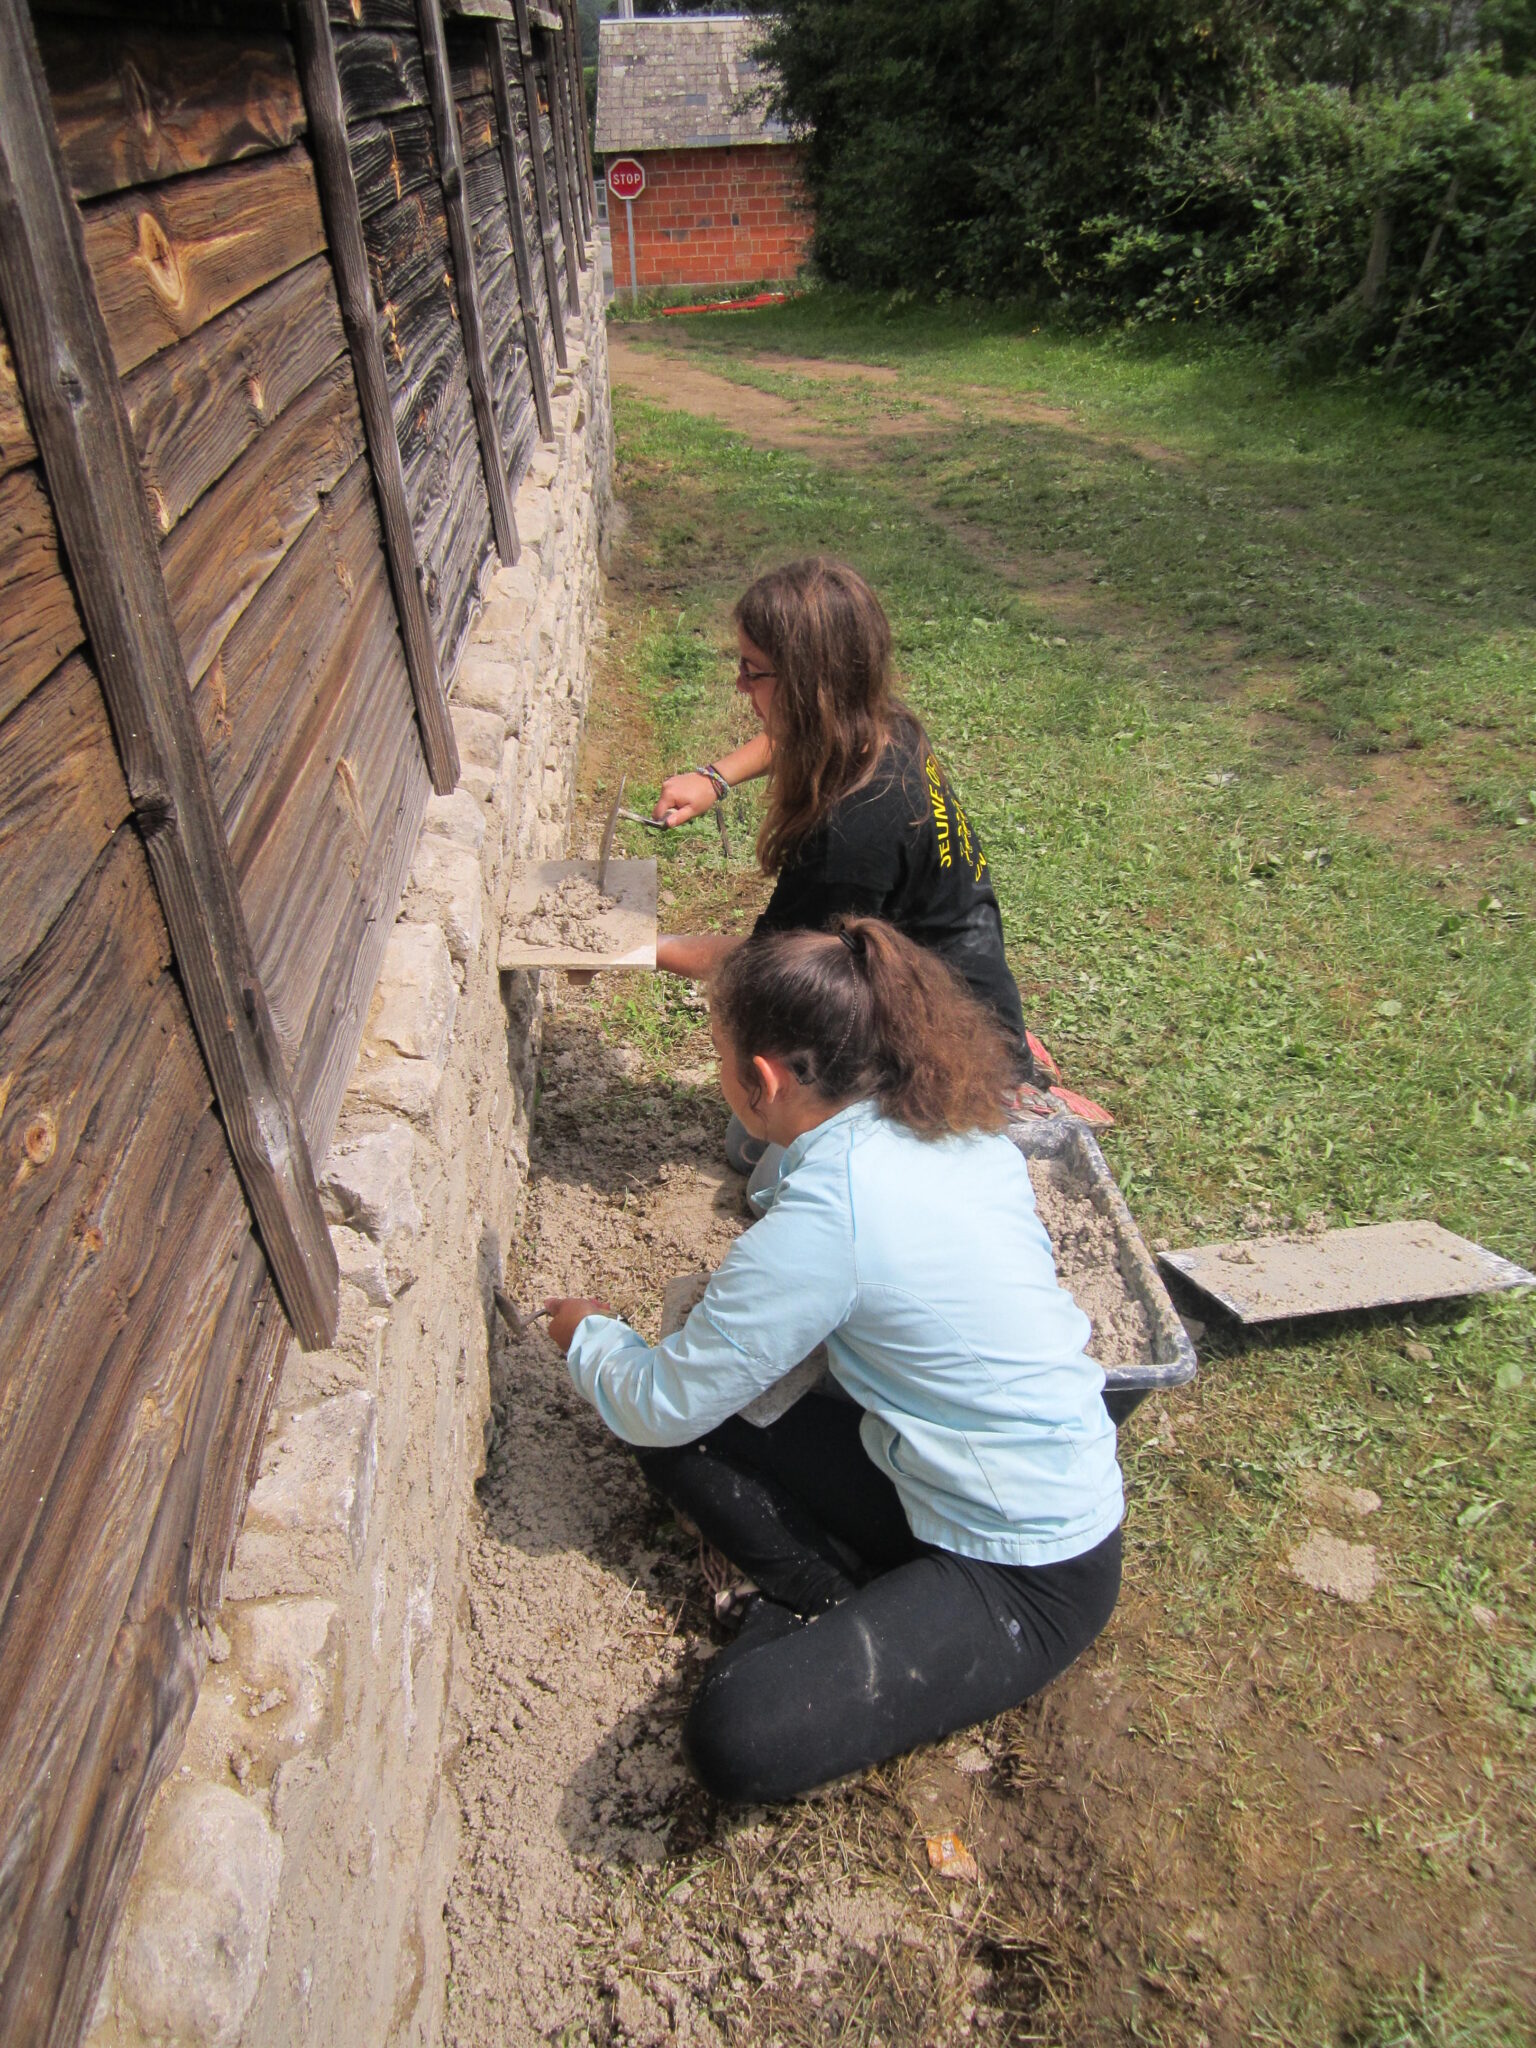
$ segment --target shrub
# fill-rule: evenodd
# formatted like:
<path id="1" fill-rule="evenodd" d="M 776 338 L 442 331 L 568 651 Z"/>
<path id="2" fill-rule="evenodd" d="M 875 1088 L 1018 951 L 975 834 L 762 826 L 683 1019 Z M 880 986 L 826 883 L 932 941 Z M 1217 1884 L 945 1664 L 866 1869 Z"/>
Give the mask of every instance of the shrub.
<path id="1" fill-rule="evenodd" d="M 1278 89 L 1199 130 L 1171 124 L 1149 152 L 1133 207 L 1084 223 L 1100 247 L 1080 282 L 1102 304 L 1132 318 L 1239 316 L 1285 335 L 1299 358 L 1358 357 L 1440 390 L 1529 388 L 1533 381 L 1532 315 L 1536 308 L 1536 78 L 1514 79 L 1472 59 L 1441 80 L 1353 101 L 1342 90 L 1313 86 Z"/>

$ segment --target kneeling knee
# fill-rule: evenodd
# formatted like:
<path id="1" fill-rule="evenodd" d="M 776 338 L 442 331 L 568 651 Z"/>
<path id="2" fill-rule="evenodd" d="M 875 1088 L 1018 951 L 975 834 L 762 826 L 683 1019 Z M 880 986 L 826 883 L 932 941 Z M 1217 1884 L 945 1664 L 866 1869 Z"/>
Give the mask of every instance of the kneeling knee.
<path id="1" fill-rule="evenodd" d="M 718 1681 L 706 1681 L 693 1704 L 683 1730 L 682 1743 L 689 1764 L 705 1789 L 722 1802 L 741 1803 L 774 1797 L 766 1787 L 769 1779 L 749 1704 L 737 1694 L 726 1671 Z"/>

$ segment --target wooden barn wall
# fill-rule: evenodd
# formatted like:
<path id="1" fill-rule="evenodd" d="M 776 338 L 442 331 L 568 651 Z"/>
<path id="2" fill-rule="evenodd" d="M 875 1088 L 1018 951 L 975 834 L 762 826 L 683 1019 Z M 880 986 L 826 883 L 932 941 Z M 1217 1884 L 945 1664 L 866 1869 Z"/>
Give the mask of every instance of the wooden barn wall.
<path id="1" fill-rule="evenodd" d="M 508 191 L 488 52 L 483 25 L 449 21 L 447 35 L 467 205 L 472 228 L 501 447 L 511 487 L 515 491 L 531 460 L 539 432 L 523 305 L 514 258 Z M 553 375 L 553 363 L 545 363 L 545 375 Z"/>
<path id="2" fill-rule="evenodd" d="M 0 322 L 0 1054 L 0 2040 L 65 2044 L 78 2038 L 153 1792 L 177 1757 L 201 1666 L 198 1629 L 215 1615 L 288 1329 L 241 1186 L 173 956 L 2 318 Z M 402 647 L 400 521 L 385 545 L 377 418 L 369 444 L 333 270 L 295 50 L 279 7 L 165 0 L 152 11 L 101 0 L 40 0 L 33 10 L 63 160 L 135 450 L 189 692 L 258 970 L 312 1159 L 326 1154 L 430 790 L 420 733 L 424 680 Z M 415 0 L 331 0 L 331 32 L 414 549 L 443 684 L 452 678 L 493 549 L 493 526 Z M 449 18 L 447 50 L 497 450 L 511 490 L 529 465 L 573 302 L 565 236 L 584 249 L 591 199 L 547 21 L 533 34 L 517 25 Z"/>
<path id="3" fill-rule="evenodd" d="M 551 296 L 556 236 L 545 188 L 536 179 L 524 69 L 516 32 L 510 28 L 497 31 L 508 81 L 514 132 L 514 149 L 523 219 L 527 225 L 532 295 L 542 357 L 549 377 L 553 379 L 564 358 L 563 341 L 556 345 L 556 323 L 563 300 Z M 541 209 L 539 195 L 541 188 L 546 194 L 546 205 Z M 544 160 L 541 154 L 539 178 L 543 176 Z"/>
<path id="4" fill-rule="evenodd" d="M 493 550 L 491 515 L 464 352 L 438 158 L 414 4 L 365 8 L 364 19 L 387 18 L 397 25 L 355 27 L 347 0 L 332 8 L 333 34 L 375 300 L 379 310 L 386 372 L 410 510 L 441 669 L 452 674 Z M 410 182 L 394 176 L 392 163 L 401 148 Z"/>
<path id="5" fill-rule="evenodd" d="M 186 1005 L 7 343 L 0 343 L 0 850 L 8 886 L 0 942 L 0 1985 L 0 2040 L 66 2042 L 77 2037 L 152 1793 L 177 1754 L 201 1664 L 194 1628 L 213 1617 L 287 1330 L 240 1186 Z M 160 545 L 161 566 L 253 946 L 313 1158 L 325 1155 L 429 792 L 324 234 L 293 55 L 283 34 L 137 27 L 58 14 L 37 20 L 59 139 Z M 433 542 L 460 633 L 485 544 L 483 501 L 456 525 L 446 506 L 476 500 L 458 433 Z M 438 279 L 441 342 L 456 330 Z"/>
<path id="6" fill-rule="evenodd" d="M 559 296 L 563 309 L 571 310 L 567 271 L 565 209 L 563 203 L 561 166 L 557 156 L 557 135 L 553 114 L 553 83 L 547 37 L 540 34 L 530 69 L 536 92 L 545 183 L 548 192 L 553 260 Z"/>

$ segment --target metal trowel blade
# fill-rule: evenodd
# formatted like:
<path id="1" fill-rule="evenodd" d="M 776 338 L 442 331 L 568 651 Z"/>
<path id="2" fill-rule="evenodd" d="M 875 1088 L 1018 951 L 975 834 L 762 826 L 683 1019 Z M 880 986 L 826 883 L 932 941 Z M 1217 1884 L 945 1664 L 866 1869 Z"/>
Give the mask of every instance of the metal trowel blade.
<path id="1" fill-rule="evenodd" d="M 627 775 L 621 775 L 618 791 L 609 813 L 601 840 L 597 880 L 597 887 L 600 895 L 606 893 L 606 877 L 622 802 Z"/>

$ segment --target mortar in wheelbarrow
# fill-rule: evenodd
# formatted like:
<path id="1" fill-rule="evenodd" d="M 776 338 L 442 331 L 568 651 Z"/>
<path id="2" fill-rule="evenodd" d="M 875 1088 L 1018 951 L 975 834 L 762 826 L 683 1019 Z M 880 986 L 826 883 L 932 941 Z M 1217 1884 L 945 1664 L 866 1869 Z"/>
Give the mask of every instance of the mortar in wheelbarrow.
<path id="1" fill-rule="evenodd" d="M 1089 1352 L 1105 1371 L 1104 1403 L 1118 1426 L 1153 1391 L 1175 1388 L 1193 1380 L 1197 1371 L 1196 1353 L 1092 1131 L 1075 1118 L 1063 1115 L 1012 1123 L 1008 1133 L 1028 1162 L 1040 1218 L 1053 1242 L 1059 1277 L 1095 1326 Z"/>

